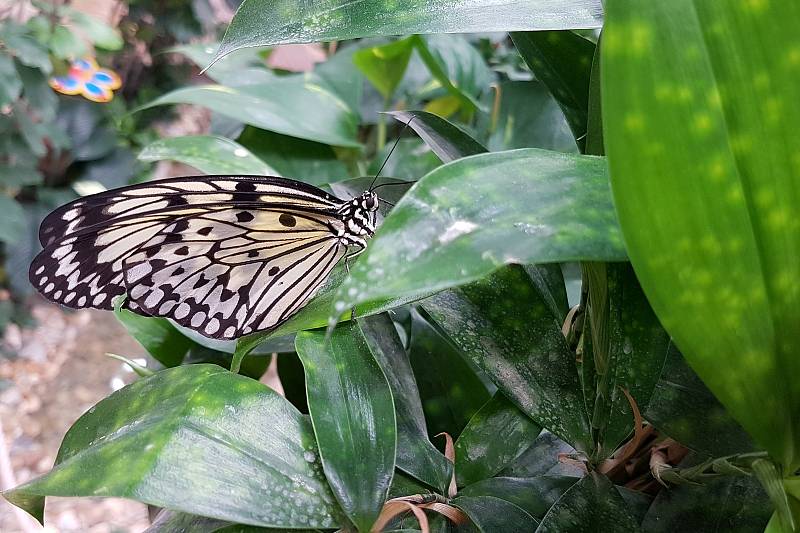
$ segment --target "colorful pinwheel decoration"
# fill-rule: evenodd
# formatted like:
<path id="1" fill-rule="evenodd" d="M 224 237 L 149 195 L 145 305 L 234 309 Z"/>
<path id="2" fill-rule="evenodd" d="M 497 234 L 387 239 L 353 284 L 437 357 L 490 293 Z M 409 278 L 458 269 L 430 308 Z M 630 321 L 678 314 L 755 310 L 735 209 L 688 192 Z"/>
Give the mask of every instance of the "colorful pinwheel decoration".
<path id="1" fill-rule="evenodd" d="M 118 75 L 110 70 L 100 68 L 94 59 L 86 58 L 73 61 L 66 76 L 54 77 L 49 80 L 49 85 L 57 92 L 68 95 L 80 95 L 89 100 L 96 102 L 109 102 L 113 97 L 113 91 L 121 86 L 121 81 Z"/>

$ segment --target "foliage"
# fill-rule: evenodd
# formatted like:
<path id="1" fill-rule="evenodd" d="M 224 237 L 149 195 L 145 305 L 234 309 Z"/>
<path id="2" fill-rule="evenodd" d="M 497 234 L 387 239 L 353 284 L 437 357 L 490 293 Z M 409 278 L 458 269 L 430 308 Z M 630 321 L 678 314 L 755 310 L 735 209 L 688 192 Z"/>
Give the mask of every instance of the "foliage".
<path id="1" fill-rule="evenodd" d="M 266 172 L 304 179 L 345 198 L 364 190 L 392 148 L 387 139 L 402 136 L 380 179 L 382 197 L 393 203 L 367 250 L 349 270 L 337 269 L 315 299 L 279 329 L 230 342 L 211 341 L 161 319 L 116 312 L 129 331 L 164 368 L 101 400 L 69 430 L 52 471 L 3 495 L 42 520 L 45 496 L 121 496 L 165 507 L 152 531 L 250 531 L 258 528 L 370 530 L 378 522 L 388 530 L 567 531 L 687 530 L 788 531 L 800 529 L 795 336 L 797 245 L 796 157 L 791 150 L 792 76 L 800 64 L 794 29 L 800 21 L 800 9 L 763 2 L 713 4 L 686 0 L 642 6 L 628 0 L 608 0 L 603 35 L 575 30 L 600 26 L 598 1 L 484 3 L 477 12 L 440 2 L 299 3 L 244 0 L 215 57 L 194 45 L 174 49 L 205 70 L 212 83 L 178 88 L 145 103 L 143 110 L 182 102 L 205 107 L 228 120 L 226 133 L 158 140 L 140 151 L 141 160 L 177 159 L 203 172 Z M 311 73 L 290 73 L 269 69 L 263 60 L 275 43 L 341 39 Z M 256 383 L 275 356 L 285 399 Z M 477 31 L 478 25 L 512 34 L 442 35 Z M 16 99 L 24 89 L 3 85 Z"/>

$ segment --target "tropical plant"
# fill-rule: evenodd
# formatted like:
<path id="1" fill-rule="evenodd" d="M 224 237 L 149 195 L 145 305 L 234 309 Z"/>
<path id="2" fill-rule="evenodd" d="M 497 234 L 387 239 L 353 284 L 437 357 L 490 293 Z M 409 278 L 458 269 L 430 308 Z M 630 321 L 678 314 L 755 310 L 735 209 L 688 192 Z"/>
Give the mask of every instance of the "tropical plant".
<path id="1" fill-rule="evenodd" d="M 358 530 L 599 531 L 791 531 L 800 527 L 800 402 L 797 322 L 800 237 L 795 122 L 800 54 L 796 36 L 800 7 L 781 2 L 605 1 L 579 0 L 560 2 L 325 2 L 244 0 L 214 56 L 196 46 L 177 50 L 203 65 L 213 84 L 175 89 L 149 106 L 189 102 L 229 118 L 223 134 L 163 139 L 143 149 L 141 160 L 176 159 L 207 173 L 281 174 L 328 187 L 342 198 L 359 192 L 388 155 L 391 140 L 412 130 L 419 139 L 403 137 L 386 165 L 386 175 L 417 183 L 380 189 L 394 205 L 350 273 L 338 269 L 315 299 L 277 330 L 228 342 L 211 341 L 160 318 L 145 318 L 117 309 L 117 317 L 165 369 L 136 368 L 142 377 L 90 409 L 68 431 L 52 471 L 3 495 L 42 521 L 45 496 L 114 496 L 131 498 L 164 508 L 150 531 Z M 308 74 L 288 74 L 263 67 L 270 45 L 326 40 L 329 58 Z M 274 358 L 285 397 L 257 382 Z M 490 31 L 510 34 L 441 35 Z"/>

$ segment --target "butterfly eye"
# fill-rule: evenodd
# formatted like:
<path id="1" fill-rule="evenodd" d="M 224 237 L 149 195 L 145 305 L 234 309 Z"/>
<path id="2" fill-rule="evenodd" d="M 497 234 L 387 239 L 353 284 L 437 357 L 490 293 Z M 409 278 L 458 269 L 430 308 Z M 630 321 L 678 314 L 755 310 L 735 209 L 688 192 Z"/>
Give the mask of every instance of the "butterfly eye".
<path id="1" fill-rule="evenodd" d="M 377 210 L 378 206 L 378 202 L 377 195 L 373 194 L 365 196 L 364 206 L 367 210 L 372 211 Z"/>

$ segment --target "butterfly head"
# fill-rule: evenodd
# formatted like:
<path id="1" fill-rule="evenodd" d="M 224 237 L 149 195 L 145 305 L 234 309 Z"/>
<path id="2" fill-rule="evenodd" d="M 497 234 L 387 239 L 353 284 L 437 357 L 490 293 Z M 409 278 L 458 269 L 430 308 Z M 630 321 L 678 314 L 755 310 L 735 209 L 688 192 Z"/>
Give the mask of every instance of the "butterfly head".
<path id="1" fill-rule="evenodd" d="M 365 191 L 361 196 L 357 198 L 359 201 L 359 205 L 364 211 L 371 212 L 375 212 L 378 210 L 379 202 L 377 193 L 370 191 Z"/>

